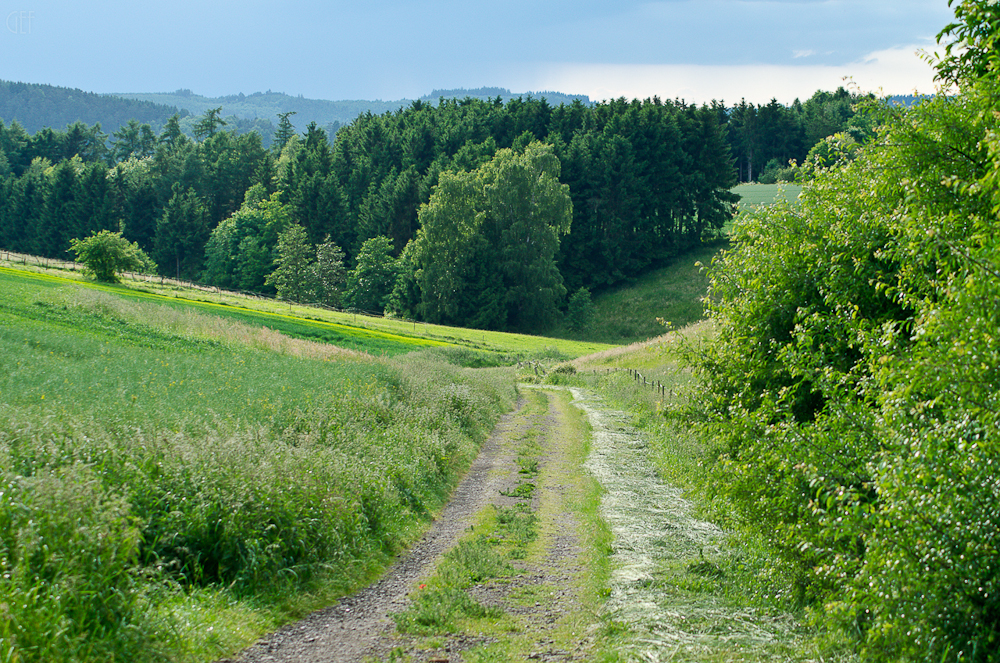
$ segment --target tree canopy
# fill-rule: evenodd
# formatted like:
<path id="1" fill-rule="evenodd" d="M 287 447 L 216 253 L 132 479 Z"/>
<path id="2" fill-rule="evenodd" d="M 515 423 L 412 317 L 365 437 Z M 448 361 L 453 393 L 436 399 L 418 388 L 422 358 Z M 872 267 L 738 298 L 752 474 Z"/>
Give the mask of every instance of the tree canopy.
<path id="1" fill-rule="evenodd" d="M 560 235 L 569 232 L 572 219 L 572 204 L 567 185 L 559 183 L 560 164 L 551 147 L 534 141 L 519 153 L 509 149 L 499 150 L 493 159 L 471 172 L 443 173 L 428 204 L 420 209 L 420 228 L 412 251 L 420 294 L 419 311 L 429 321 L 452 324 L 459 322 L 500 330 L 509 327 L 524 329 L 544 327 L 554 318 L 565 291 L 555 260 Z"/>
<path id="2" fill-rule="evenodd" d="M 158 136 L 147 123 L 129 122 L 114 131 L 110 142 L 99 126 L 73 125 L 62 131 L 46 129 L 29 136 L 18 124 L 0 125 L 0 242 L 7 249 L 51 257 L 63 257 L 71 239 L 102 229 L 120 233 L 156 259 L 162 274 L 273 295 L 276 288 L 265 279 L 276 267 L 278 235 L 293 223 L 303 228 L 311 248 L 328 241 L 342 250 L 345 274 L 358 269 L 366 242 L 379 236 L 390 239 L 390 254 L 404 282 L 394 308 L 413 317 L 444 315 L 455 323 L 492 327 L 546 325 L 566 306 L 565 292 L 606 287 L 629 279 L 717 236 L 733 212 L 734 170 L 725 128 L 717 109 L 655 99 L 551 106 L 543 99 L 467 99 L 442 100 L 436 105 L 420 101 L 390 114 L 364 115 L 337 133 L 336 141 L 314 121 L 296 135 L 289 112 L 279 114 L 277 142 L 266 150 L 259 133 L 241 133 L 212 106 L 199 118 L 170 117 Z M 571 214 L 570 231 L 559 230 L 558 241 L 519 245 L 503 235 L 534 232 L 511 217 L 502 223 L 498 210 L 517 202 L 480 181 L 481 200 L 493 207 L 490 224 L 506 229 L 491 234 L 489 241 L 506 243 L 496 257 L 503 260 L 502 303 L 493 295 L 460 303 L 461 317 L 421 302 L 414 251 L 398 261 L 421 227 L 419 212 L 441 185 L 442 173 L 483 177 L 507 157 L 487 166 L 501 153 L 522 154 L 533 142 L 548 145 L 549 160 L 559 164 L 555 181 L 568 187 Z M 483 271 L 473 292 L 487 296 L 489 276 Z M 511 172 L 498 177 L 514 190 L 525 190 Z M 553 249 L 554 268 L 531 252 Z M 526 260 L 540 271 L 511 267 Z M 194 139 L 184 133 L 198 120 Z"/>

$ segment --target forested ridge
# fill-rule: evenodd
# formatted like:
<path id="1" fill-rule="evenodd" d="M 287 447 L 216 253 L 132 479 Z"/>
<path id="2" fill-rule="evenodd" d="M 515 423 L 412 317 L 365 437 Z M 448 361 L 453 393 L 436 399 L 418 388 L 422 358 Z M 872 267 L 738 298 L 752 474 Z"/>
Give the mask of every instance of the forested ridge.
<path id="1" fill-rule="evenodd" d="M 0 81 L 0 118 L 9 124 L 16 120 L 24 130 L 32 134 L 45 128 L 62 129 L 78 122 L 88 125 L 100 124 L 107 131 L 114 131 L 133 120 L 160 128 L 173 114 L 188 115 L 187 111 L 169 104 L 156 103 L 151 101 L 120 98 L 71 88 L 10 81 Z"/>
<path id="2" fill-rule="evenodd" d="M 277 127 L 239 127 L 216 106 L 195 117 L 170 116 L 157 133 L 150 123 L 132 119 L 107 135 L 100 126 L 74 122 L 61 131 L 46 127 L 30 135 L 17 121 L 0 125 L 0 248 L 65 259 L 70 242 L 102 230 L 119 231 L 154 259 L 161 273 L 225 287 L 285 296 L 292 284 L 275 271 L 282 260 L 278 237 L 292 225 L 304 229 L 303 246 L 286 244 L 315 282 L 316 247 L 325 246 L 329 283 L 295 286 L 295 298 L 454 324 L 527 329 L 509 287 L 523 278 L 509 269 L 503 286 L 489 281 L 479 248 L 462 259 L 480 261 L 478 276 L 466 265 L 451 265 L 450 294 L 426 292 L 437 251 L 406 246 L 419 238 L 421 206 L 430 203 L 443 172 L 470 172 L 486 167 L 504 149 L 520 155 L 535 141 L 548 145 L 572 207 L 571 220 L 554 238 L 550 267 L 533 267 L 553 276 L 544 314 L 530 316 L 535 326 L 555 321 L 568 296 L 624 282 L 716 236 L 733 212 L 730 189 L 740 177 L 765 177 L 795 176 L 788 161 L 803 162 L 818 140 L 843 129 L 842 139 L 860 144 L 873 134 L 866 117 L 854 115 L 858 96 L 841 89 L 833 93 L 818 92 L 804 104 L 724 107 L 720 102 L 703 107 L 656 99 L 551 105 L 545 98 L 439 98 L 436 104 L 418 100 L 392 113 L 365 113 L 333 135 L 313 121 L 302 134 L 296 131 L 294 110 L 277 114 Z M 495 240 L 513 246 L 513 230 L 495 227 Z M 456 309 L 435 304 L 432 298 L 453 297 L 467 302 Z M 41 86 L 26 86 L 24 94 L 36 94 Z M 489 302 L 493 312 L 472 312 Z M 358 266 L 379 277 L 363 278 Z"/>
<path id="3" fill-rule="evenodd" d="M 572 221 L 551 259 L 558 268 L 552 306 L 559 306 L 566 292 L 620 282 L 715 235 L 730 216 L 734 173 L 723 127 L 713 109 L 652 100 L 552 107 L 543 100 L 469 100 L 417 103 L 394 113 L 362 116 L 339 132 L 335 142 L 314 123 L 297 135 L 288 113 L 281 117 L 272 149 L 265 149 L 258 134 L 230 132 L 216 109 L 206 112 L 194 126 L 195 140 L 186 137 L 174 116 L 159 135 L 134 122 L 113 133 L 108 142 L 98 128 L 75 125 L 65 132 L 45 130 L 30 136 L 15 124 L 0 128 L 4 176 L 0 193 L 0 245 L 7 249 L 64 258 L 70 241 L 104 229 L 121 232 L 153 257 L 163 273 L 246 290 L 274 292 L 277 284 L 266 279 L 274 270 L 279 235 L 293 225 L 302 227 L 311 246 L 328 240 L 345 252 L 344 265 L 354 271 L 368 239 L 388 237 L 389 255 L 372 255 L 376 263 L 387 263 L 394 283 L 401 270 L 427 267 L 409 260 L 396 260 L 419 230 L 418 208 L 429 201 L 443 172 L 470 172 L 489 164 L 504 148 L 522 156 L 533 142 L 543 141 L 559 163 L 558 172 L 572 202 Z M 422 318 L 428 310 L 416 281 L 395 300 L 406 314 Z M 362 296 L 376 311 L 389 304 L 389 291 Z M 501 314 L 488 324 L 500 328 L 514 323 Z"/>
<path id="4" fill-rule="evenodd" d="M 171 116 L 178 113 L 182 130 L 191 137 L 197 117 L 210 110 L 218 108 L 228 127 L 242 133 L 254 131 L 260 134 L 265 147 L 270 146 L 280 114 L 292 112 L 301 128 L 314 121 L 332 136 L 339 128 L 366 113 L 379 114 L 396 111 L 412 104 L 412 99 L 384 100 L 336 100 L 314 99 L 272 91 L 234 94 L 215 97 L 202 96 L 186 88 L 162 93 L 131 93 L 99 94 L 78 89 L 42 84 L 8 81 L 0 81 L 0 119 L 9 124 L 16 121 L 30 134 L 46 128 L 61 129 L 80 122 L 86 125 L 100 124 L 106 133 L 117 131 L 131 120 L 149 124 L 158 134 Z M 494 98 L 498 96 L 507 101 L 517 98 L 544 98 L 551 104 L 572 103 L 576 98 L 589 105 L 589 97 L 549 91 L 534 93 L 512 93 L 508 88 L 438 89 L 420 97 L 421 101 L 437 104 L 441 98 Z"/>
<path id="5" fill-rule="evenodd" d="M 410 106 L 414 100 L 346 100 L 334 101 L 305 98 L 271 91 L 208 98 L 183 88 L 169 93 L 96 94 L 70 88 L 0 80 L 0 119 L 9 124 L 16 121 L 30 134 L 45 128 L 58 129 L 80 122 L 86 125 L 100 124 L 105 132 L 113 133 L 133 119 L 159 133 L 172 115 L 178 112 L 182 131 L 192 137 L 197 117 L 216 108 L 230 130 L 260 133 L 264 147 L 269 147 L 276 131 L 277 119 L 289 112 L 301 128 L 314 121 L 331 136 L 361 115 L 391 113 Z M 713 103 L 738 163 L 738 176 L 741 181 L 774 181 L 791 160 L 801 164 L 818 141 L 842 130 L 862 142 L 872 135 L 863 118 L 855 119 L 854 104 L 865 96 L 840 88 L 834 92 L 818 91 L 804 102 L 797 99 L 788 106 L 773 100 L 766 104 L 751 104 L 743 100 L 730 107 L 720 100 Z M 483 101 L 544 100 L 551 105 L 593 104 L 587 96 L 548 91 L 520 94 L 497 86 L 472 89 L 437 89 L 419 99 L 423 103 L 437 104 L 442 100 L 478 99 Z M 889 104 L 912 105 L 920 99 L 911 95 L 890 97 Z"/>

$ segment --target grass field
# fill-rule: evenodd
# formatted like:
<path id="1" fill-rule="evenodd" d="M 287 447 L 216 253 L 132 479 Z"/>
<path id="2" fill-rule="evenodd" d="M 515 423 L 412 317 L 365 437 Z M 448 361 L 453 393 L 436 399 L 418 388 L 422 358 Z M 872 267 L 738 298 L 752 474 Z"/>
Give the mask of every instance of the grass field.
<path id="1" fill-rule="evenodd" d="M 764 204 L 771 204 L 779 200 L 794 201 L 802 189 L 801 185 L 790 183 L 764 184 L 751 183 L 738 185 L 732 191 L 740 195 L 741 199 L 739 204 L 741 209 Z"/>
<path id="2" fill-rule="evenodd" d="M 0 268 L 0 434 L 0 663 L 43 661 L 201 661 L 218 659 L 283 623 L 369 581 L 389 558 L 416 537 L 439 507 L 501 412 L 508 410 L 515 395 L 512 373 L 506 368 L 466 369 L 505 365 L 519 359 L 569 360 L 663 333 L 657 316 L 680 326 L 700 318 L 705 281 L 695 261 L 709 263 L 717 248 L 707 247 L 626 287 L 597 295 L 589 328 L 563 339 L 425 325 L 146 282 L 110 286 L 89 282 L 70 272 Z"/>
<path id="3" fill-rule="evenodd" d="M 2 272 L 0 279 L 0 476 L 0 661 L 191 661 L 218 659 L 292 617 L 329 603 L 333 596 L 363 584 L 416 535 L 438 509 L 501 412 L 509 408 L 515 393 L 510 375 L 500 370 L 465 370 L 417 351 L 397 358 L 382 358 L 287 336 L 194 307 L 184 310 L 147 298 L 111 294 L 62 280 Z"/>
<path id="4" fill-rule="evenodd" d="M 85 280 L 77 273 L 52 270 L 27 271 L 0 265 L 0 271 L 25 275 L 34 274 L 40 279 L 103 291 L 121 297 L 148 301 L 189 310 L 193 307 L 216 316 L 226 317 L 249 324 L 266 326 L 289 336 L 319 341 L 375 354 L 392 356 L 423 348 L 453 346 L 510 356 L 513 360 L 530 356 L 549 356 L 571 358 L 607 349 L 607 343 L 441 326 L 396 319 L 362 315 L 291 304 L 276 300 L 248 297 L 231 293 L 128 280 L 118 287 Z"/>

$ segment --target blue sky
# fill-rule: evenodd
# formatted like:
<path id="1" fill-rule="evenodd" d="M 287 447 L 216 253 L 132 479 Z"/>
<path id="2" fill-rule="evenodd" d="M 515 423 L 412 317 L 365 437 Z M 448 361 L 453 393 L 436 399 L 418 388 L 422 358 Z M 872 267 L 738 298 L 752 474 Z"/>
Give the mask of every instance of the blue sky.
<path id="1" fill-rule="evenodd" d="M 932 69 L 916 55 L 919 48 L 934 49 L 934 36 L 953 17 L 946 0 L 508 0 L 501 2 L 396 0 L 344 1 L 184 0 L 156 4 L 130 1 L 0 0 L 0 79 L 59 85 L 99 92 L 160 92 L 186 88 L 210 96 L 270 90 L 326 99 L 410 99 L 441 88 L 500 86 L 519 92 L 545 90 L 587 94 L 593 98 L 661 96 L 699 103 L 711 100 L 767 102 L 772 96 L 785 103 L 843 84 L 848 76 L 860 90 L 898 94 L 933 92 Z"/>

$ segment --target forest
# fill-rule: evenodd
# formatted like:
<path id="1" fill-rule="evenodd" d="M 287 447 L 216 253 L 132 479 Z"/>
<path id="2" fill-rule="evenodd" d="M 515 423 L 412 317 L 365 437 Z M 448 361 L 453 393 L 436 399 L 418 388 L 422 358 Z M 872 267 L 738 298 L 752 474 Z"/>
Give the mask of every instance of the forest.
<path id="1" fill-rule="evenodd" d="M 280 113 L 268 147 L 259 131 L 240 131 L 214 108 L 195 118 L 170 117 L 157 135 L 149 124 L 132 119 L 107 137 L 99 126 L 75 122 L 62 131 L 45 127 L 30 135 L 17 121 L 0 125 L 0 248 L 54 258 L 69 258 L 70 242 L 104 230 L 119 232 L 153 258 L 161 274 L 226 288 L 288 296 L 288 271 L 276 272 L 294 249 L 305 270 L 326 269 L 326 286 L 293 287 L 295 299 L 450 324 L 541 331 L 558 318 L 569 297 L 625 282 L 717 236 L 732 215 L 735 196 L 728 191 L 742 177 L 789 175 L 789 160 L 804 161 L 815 141 L 841 129 L 850 140 L 864 141 L 872 133 L 853 109 L 858 97 L 842 89 L 789 106 L 741 104 L 729 110 L 720 104 L 697 106 L 656 99 L 551 105 L 544 99 L 440 99 L 436 105 L 418 100 L 395 112 L 362 115 L 332 136 L 313 121 L 302 134 L 295 130 L 293 112 Z M 566 221 L 534 214 L 534 228 L 513 228 L 480 205 L 473 213 L 492 217 L 493 245 L 451 255 L 447 274 L 440 271 L 444 254 L 432 239 L 452 233 L 479 233 L 483 227 L 443 230 L 442 223 L 458 223 L 459 212 L 441 184 L 449 176 L 502 168 L 498 158 L 512 167 L 533 168 L 564 185 Z M 507 254 L 506 277 L 495 283 L 482 258 L 531 241 L 546 236 L 532 257 Z M 287 243 L 283 259 L 278 240 L 294 225 L 299 244 Z M 437 231 L 420 232 L 423 224 L 434 215 Z M 479 176 L 480 193 L 499 184 Z M 528 296 L 527 281 L 546 275 Z M 547 156 L 529 146 L 544 143 Z M 457 303 L 442 307 L 442 297 Z"/>
<path id="2" fill-rule="evenodd" d="M 419 231 L 418 208 L 429 201 L 442 173 L 476 171 L 505 149 L 521 154 L 535 141 L 544 141 L 558 161 L 557 174 L 572 198 L 572 228 L 548 259 L 558 267 L 553 307 L 567 291 L 619 282 L 716 234 L 731 214 L 733 171 L 723 130 L 711 109 L 652 101 L 552 107 L 540 100 L 496 102 L 465 100 L 432 105 L 418 102 L 396 113 L 363 116 L 339 132 L 333 145 L 325 131 L 311 123 L 303 135 L 296 134 L 287 114 L 281 118 L 272 149 L 264 149 L 258 134 L 226 132 L 224 120 L 211 110 L 197 121 L 194 140 L 183 133 L 175 116 L 158 136 L 136 121 L 113 133 L 108 147 L 98 128 L 75 124 L 65 132 L 45 130 L 29 136 L 13 124 L 0 130 L 5 178 L 0 189 L 0 246 L 15 251 L 65 258 L 70 241 L 103 230 L 118 231 L 152 256 L 164 274 L 230 287 L 267 292 L 279 235 L 293 224 L 302 228 L 313 246 L 329 239 L 345 253 L 345 266 L 354 270 L 367 240 L 388 237 L 393 262 Z M 365 309 L 382 311 L 390 293 L 383 291 L 365 299 Z M 418 292 L 403 303 L 418 318 L 425 308 Z M 504 329 L 509 323 L 498 313 L 489 325 Z M 420 266 L 404 259 L 399 266 Z"/>

